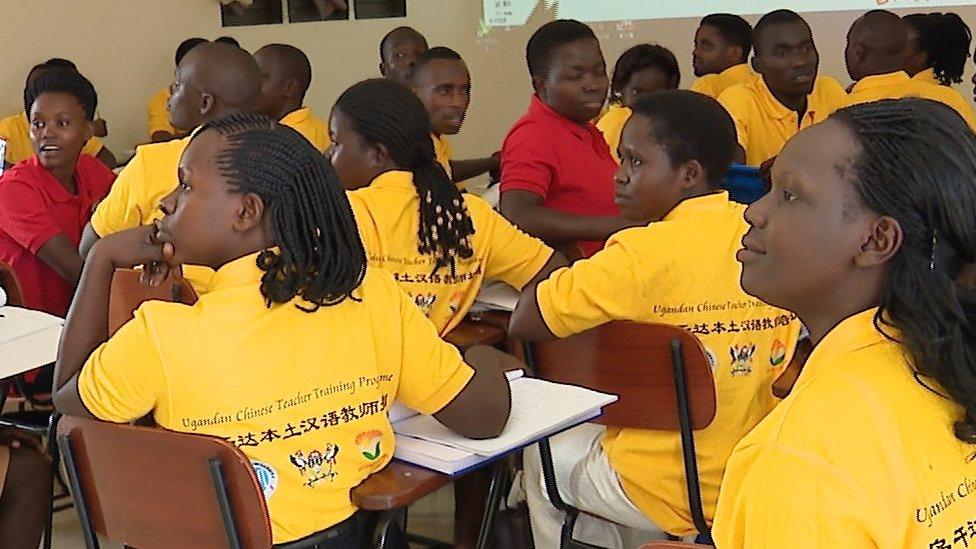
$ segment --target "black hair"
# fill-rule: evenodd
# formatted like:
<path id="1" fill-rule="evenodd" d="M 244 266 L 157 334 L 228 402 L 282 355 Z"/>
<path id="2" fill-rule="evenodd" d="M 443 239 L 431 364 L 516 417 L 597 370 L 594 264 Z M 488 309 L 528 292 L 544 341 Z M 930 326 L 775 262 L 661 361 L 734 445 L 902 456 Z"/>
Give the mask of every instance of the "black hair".
<path id="1" fill-rule="evenodd" d="M 462 57 L 454 50 L 450 48 L 442 46 L 436 46 L 427 50 L 417 58 L 411 70 L 411 77 L 429 62 L 436 59 L 444 60 L 459 61 L 463 62 Z"/>
<path id="2" fill-rule="evenodd" d="M 365 143 L 370 145 L 379 144 L 386 148 L 393 162 L 401 169 L 412 172 L 419 200 L 418 252 L 433 255 L 436 260 L 434 271 L 442 267 L 449 267 L 454 274 L 456 257 L 469 258 L 474 254 L 469 239 L 474 233 L 474 227 L 462 196 L 435 157 L 428 113 L 418 97 L 403 84 L 387 79 L 370 79 L 353 85 L 339 96 L 334 108 L 348 118 Z"/>
<path id="3" fill-rule="evenodd" d="M 727 111 L 713 98 L 687 90 L 662 90 L 639 95 L 632 107 L 634 114 L 646 117 L 650 120 L 651 133 L 655 140 L 662 145 L 674 168 L 691 160 L 697 160 L 705 171 L 709 184 L 714 188 L 718 187 L 731 166 L 737 143 L 734 123 Z"/>
<path id="4" fill-rule="evenodd" d="M 55 69 L 78 70 L 76 65 L 72 61 L 61 58 L 52 58 L 33 66 L 29 71 L 25 83 L 25 91 L 32 77 L 37 71 L 42 70 Z"/>
<path id="5" fill-rule="evenodd" d="M 352 293 L 363 281 L 366 268 L 366 257 L 351 208 L 344 190 L 329 161 L 296 131 L 259 114 L 234 114 L 206 122 L 190 141 L 213 129 L 226 140 L 216 160 L 219 171 L 237 193 L 254 193 L 262 199 L 273 230 L 278 251 L 266 250 L 258 254 L 257 265 L 263 272 L 260 289 L 267 305 L 288 303 L 298 296 L 312 306 L 295 305 L 308 313 L 322 306 L 332 306 L 352 297 Z"/>
<path id="6" fill-rule="evenodd" d="M 779 9 L 768 13 L 762 16 L 753 29 L 752 34 L 752 39 L 753 47 L 758 51 L 759 46 L 763 32 L 769 27 L 777 25 L 799 23 L 805 25 L 809 30 L 809 25 L 800 15 L 793 11 L 784 9 Z"/>
<path id="7" fill-rule="evenodd" d="M 743 64 L 747 61 L 752 47 L 752 38 L 753 30 L 750 24 L 743 18 L 737 15 L 725 13 L 716 13 L 707 15 L 700 21 L 700 26 L 708 25 L 716 29 L 719 35 L 728 43 L 735 46 L 739 46 L 742 50 L 742 56 L 740 60 Z"/>
<path id="8" fill-rule="evenodd" d="M 190 50 L 199 45 L 208 42 L 206 39 L 198 37 L 192 37 L 194 38 L 189 38 L 180 43 L 175 52 L 175 65 L 179 65 L 180 62 Z"/>
<path id="9" fill-rule="evenodd" d="M 670 50 L 662 46 L 654 44 L 639 44 L 628 49 L 617 59 L 610 84 L 611 96 L 612 101 L 619 102 L 621 94 L 634 73 L 652 67 L 657 68 L 663 72 L 676 89 L 680 84 L 680 69 L 676 58 Z"/>
<path id="10" fill-rule="evenodd" d="M 384 55 L 386 44 L 393 35 L 399 33 L 407 33 L 412 35 L 412 37 L 423 43 L 426 47 L 427 43 L 426 38 L 420 32 L 413 28 L 408 26 L 402 26 L 395 28 L 386 34 L 381 40 L 379 46 L 380 62 L 386 62 Z"/>
<path id="11" fill-rule="evenodd" d="M 44 93 L 66 93 L 75 97 L 84 111 L 87 120 L 93 120 L 97 106 L 97 94 L 91 82 L 74 69 L 59 68 L 44 71 L 31 81 L 24 93 L 24 104 L 25 112 L 29 115 L 32 106 L 38 97 Z"/>
<path id="12" fill-rule="evenodd" d="M 598 39 L 590 27 L 576 20 L 558 19 L 543 25 L 533 33 L 526 46 L 526 57 L 529 74 L 533 77 L 546 77 L 551 69 L 551 59 L 555 50 L 562 46 L 584 39 Z"/>
<path id="13" fill-rule="evenodd" d="M 832 116 L 848 128 L 861 147 L 853 160 L 852 184 L 864 206 L 879 214 L 894 218 L 902 228 L 904 241 L 888 264 L 875 325 L 888 337 L 906 348 L 916 377 L 925 387 L 939 394 L 943 391 L 967 413 L 955 426 L 956 437 L 968 443 L 976 443 L 976 267 L 976 217 L 972 216 L 976 201 L 976 137 L 957 113 L 939 103 L 921 98 L 873 102 L 842 109 Z M 926 379 L 935 380 L 937 387 L 927 384 Z"/>
<path id="14" fill-rule="evenodd" d="M 957 13 L 942 13 L 916 14 L 904 16 L 903 20 L 914 28 L 918 35 L 917 48 L 927 54 L 927 68 L 932 68 L 941 85 L 950 86 L 954 83 L 962 83 L 967 58 L 969 58 L 972 39 L 972 34 L 970 29 Z"/>
<path id="15" fill-rule="evenodd" d="M 232 37 L 228 36 L 222 36 L 215 39 L 214 42 L 228 44 L 236 47 L 240 47 L 239 41 Z"/>

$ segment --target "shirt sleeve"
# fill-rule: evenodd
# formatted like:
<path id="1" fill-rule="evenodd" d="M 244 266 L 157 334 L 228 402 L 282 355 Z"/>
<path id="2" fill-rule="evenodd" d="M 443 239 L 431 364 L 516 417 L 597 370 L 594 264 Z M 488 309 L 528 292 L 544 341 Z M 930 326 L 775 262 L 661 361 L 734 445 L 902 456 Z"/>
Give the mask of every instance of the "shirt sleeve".
<path id="1" fill-rule="evenodd" d="M 829 76 L 822 76 L 823 96 L 827 104 L 827 110 L 830 115 L 838 110 L 847 106 L 850 102 L 849 96 L 843 86 L 835 79 Z"/>
<path id="2" fill-rule="evenodd" d="M 98 236 L 103 237 L 140 225 L 144 216 L 143 207 L 137 201 L 138 189 L 144 187 L 146 174 L 144 158 L 137 151 L 136 155 L 119 174 L 107 196 L 98 205 L 91 219 L 92 226 Z"/>
<path id="3" fill-rule="evenodd" d="M 468 195 L 465 199 L 473 218 L 477 238 L 483 245 L 488 247 L 485 264 L 485 278 L 498 279 L 519 290 L 535 276 L 549 260 L 553 253 L 552 249 L 538 239 L 523 232 L 494 210 L 480 198 Z"/>
<path id="4" fill-rule="evenodd" d="M 559 269 L 537 286 L 537 301 L 542 318 L 551 331 L 558 337 L 566 337 L 614 320 L 630 320 L 643 316 L 640 308 L 646 306 L 649 300 L 644 294 L 642 280 L 656 280 L 654 274 L 648 271 L 649 266 L 640 264 L 638 255 L 633 253 L 630 246 L 619 239 L 619 233 L 607 243 L 605 248 L 590 258 L 578 261 L 570 267 Z"/>
<path id="5" fill-rule="evenodd" d="M 396 398 L 410 408 L 422 413 L 431 414 L 435 413 L 451 402 L 463 389 L 474 374 L 474 370 L 464 363 L 458 350 L 440 338 L 435 327 L 386 272 L 371 269 L 367 276 L 381 277 L 386 297 L 385 306 L 395 313 L 396 325 L 389 327 L 399 332 L 385 334 L 398 341 L 399 356 L 389 358 L 394 361 L 399 361 L 399 381 Z M 378 342 L 378 345 L 388 345 L 388 342 Z"/>
<path id="6" fill-rule="evenodd" d="M 717 99 L 730 115 L 734 123 L 738 142 L 742 147 L 748 151 L 749 135 L 749 130 L 747 121 L 748 107 L 747 105 L 748 99 L 745 91 L 732 87 L 723 92 Z"/>
<path id="7" fill-rule="evenodd" d="M 92 136 L 86 143 L 81 152 L 82 154 L 86 154 L 95 157 L 101 152 L 104 147 L 104 144 L 99 137 Z"/>
<path id="8" fill-rule="evenodd" d="M 24 248 L 34 254 L 53 237 L 63 232 L 47 206 L 40 191 L 28 181 L 20 178 L 11 177 L 5 179 L 0 186 L 0 228 Z"/>
<path id="9" fill-rule="evenodd" d="M 513 130 L 503 144 L 501 164 L 502 179 L 500 185 L 500 192 L 512 190 L 525 190 L 546 197 L 556 172 L 555 161 L 555 153 L 544 129 L 534 124 L 527 124 Z"/>
<path id="10" fill-rule="evenodd" d="M 78 376 L 78 387 L 81 399 L 88 410 L 99 419 L 116 422 L 128 422 L 143 416 L 155 409 L 165 391 L 166 381 L 156 342 L 151 336 L 144 305 L 136 311 L 134 318 L 124 325 L 106 342 L 97 348 L 87 360 Z"/>
<path id="11" fill-rule="evenodd" d="M 697 79 L 692 85 L 690 89 L 692 91 L 706 95 L 715 98 L 713 83 L 714 79 L 711 75 L 706 75 Z"/>
<path id="12" fill-rule="evenodd" d="M 725 549 L 761 547 L 793 547 L 802 548 L 891 546 L 878 542 L 867 519 L 871 514 L 881 529 L 890 523 L 877 514 L 878 504 L 870 500 L 854 478 L 819 457 L 803 451 L 774 444 L 737 449 L 730 460 L 723 479 L 712 533 L 716 546 Z"/>

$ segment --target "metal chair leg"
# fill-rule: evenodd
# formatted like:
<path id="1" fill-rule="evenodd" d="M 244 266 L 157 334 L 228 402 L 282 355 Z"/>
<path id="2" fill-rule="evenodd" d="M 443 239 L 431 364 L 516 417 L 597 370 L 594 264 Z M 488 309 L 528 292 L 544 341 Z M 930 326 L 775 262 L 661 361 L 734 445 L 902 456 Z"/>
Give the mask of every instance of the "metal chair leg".
<path id="1" fill-rule="evenodd" d="M 500 504 L 502 495 L 502 487 L 505 475 L 507 471 L 506 462 L 503 460 L 495 463 L 491 479 L 481 526 L 479 530 L 476 548 L 481 549 L 487 549 L 494 524 L 497 509 Z"/>

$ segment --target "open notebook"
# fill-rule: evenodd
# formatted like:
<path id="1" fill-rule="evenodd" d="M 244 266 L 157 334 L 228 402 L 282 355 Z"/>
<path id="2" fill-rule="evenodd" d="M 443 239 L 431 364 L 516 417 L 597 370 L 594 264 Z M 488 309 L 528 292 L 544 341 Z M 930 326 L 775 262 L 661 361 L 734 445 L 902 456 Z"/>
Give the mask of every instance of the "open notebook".
<path id="1" fill-rule="evenodd" d="M 394 404 L 389 413 L 396 436 L 394 456 L 407 462 L 454 476 L 483 463 L 599 416 L 603 407 L 617 400 L 617 396 L 572 385 L 560 384 L 522 376 L 521 369 L 506 373 L 511 387 L 512 405 L 509 421 L 499 437 L 483 440 L 473 440 L 453 433 L 431 416 L 418 414 L 398 404 Z"/>
<path id="2" fill-rule="evenodd" d="M 0 378 L 9 377 L 51 363 L 56 359 L 58 346 L 64 320 L 44 312 L 10 306 L 0 306 Z"/>

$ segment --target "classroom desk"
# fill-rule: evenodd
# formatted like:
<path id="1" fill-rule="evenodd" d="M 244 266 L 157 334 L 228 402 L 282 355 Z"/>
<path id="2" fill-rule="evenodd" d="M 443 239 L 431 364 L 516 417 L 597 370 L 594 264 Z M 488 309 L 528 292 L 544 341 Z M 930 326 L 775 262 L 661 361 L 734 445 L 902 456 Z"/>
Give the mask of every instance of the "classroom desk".
<path id="1" fill-rule="evenodd" d="M 55 361 L 63 323 L 62 319 L 42 312 L 10 306 L 2 306 L 0 310 L 0 381 L 45 365 Z"/>

